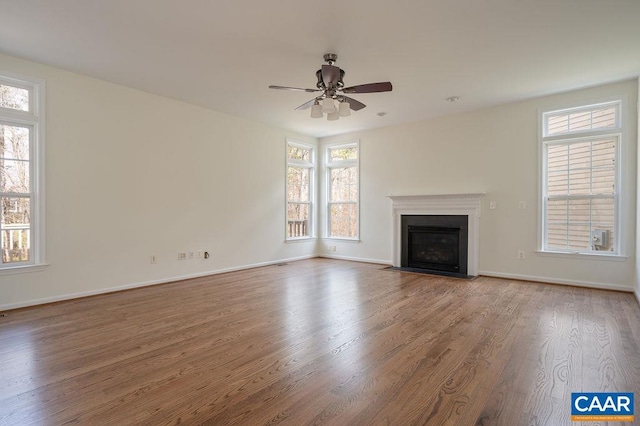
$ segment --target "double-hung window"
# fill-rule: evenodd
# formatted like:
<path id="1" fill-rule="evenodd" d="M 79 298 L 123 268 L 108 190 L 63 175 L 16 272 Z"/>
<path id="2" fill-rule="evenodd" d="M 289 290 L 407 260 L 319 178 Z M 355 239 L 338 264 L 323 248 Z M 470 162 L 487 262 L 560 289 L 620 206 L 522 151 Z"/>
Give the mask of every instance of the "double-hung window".
<path id="1" fill-rule="evenodd" d="M 328 212 L 327 237 L 331 238 L 350 239 L 357 240 L 359 236 L 359 143 L 353 143 L 327 146 L 326 151 L 327 206 Z"/>
<path id="2" fill-rule="evenodd" d="M 33 265 L 43 262 L 44 253 L 43 216 L 43 122 L 43 82 L 16 78 L 0 75 L 0 224 L 1 246 L 0 270 Z"/>
<path id="3" fill-rule="evenodd" d="M 286 197 L 287 203 L 286 240 L 309 238 L 313 236 L 313 199 L 315 195 L 314 186 L 315 154 L 313 146 L 287 140 L 287 166 Z"/>
<path id="4" fill-rule="evenodd" d="M 619 254 L 620 236 L 618 213 L 620 204 L 619 181 L 620 177 L 619 162 L 620 145 L 622 138 L 621 113 L 621 101 L 616 101 L 568 109 L 544 112 L 542 116 L 542 204 L 542 251 L 594 254 Z"/>

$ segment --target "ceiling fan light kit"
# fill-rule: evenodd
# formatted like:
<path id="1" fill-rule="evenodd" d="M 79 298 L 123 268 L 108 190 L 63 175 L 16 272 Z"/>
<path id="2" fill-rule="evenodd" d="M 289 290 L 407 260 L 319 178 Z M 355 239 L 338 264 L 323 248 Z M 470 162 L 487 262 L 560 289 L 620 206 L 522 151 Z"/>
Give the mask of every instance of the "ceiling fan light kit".
<path id="1" fill-rule="evenodd" d="M 322 107 L 319 102 L 320 101 L 316 101 L 311 108 L 311 117 L 314 118 L 322 118 L 323 116 L 323 112 Z"/>
<path id="2" fill-rule="evenodd" d="M 310 93 L 315 92 L 323 92 L 315 98 L 296 108 L 296 110 L 300 110 L 311 108 L 311 118 L 320 118 L 327 114 L 327 119 L 331 121 L 337 120 L 341 117 L 346 117 L 351 115 L 351 110 L 357 111 L 366 107 L 366 105 L 352 98 L 343 95 L 346 93 L 365 93 L 386 92 L 392 90 L 392 84 L 389 82 L 372 83 L 348 87 L 344 87 L 343 79 L 345 75 L 345 71 L 334 65 L 337 58 L 336 54 L 329 53 L 324 55 L 324 59 L 327 64 L 322 66 L 316 73 L 317 80 L 316 89 L 309 89 L 285 86 L 270 85 L 269 88 L 281 90 L 302 91 Z M 337 109 L 334 100 L 338 102 L 338 107 Z"/>
<path id="3" fill-rule="evenodd" d="M 342 101 L 339 105 L 339 115 L 342 117 L 350 116 L 351 115 L 350 108 L 350 104 L 346 101 Z"/>
<path id="4" fill-rule="evenodd" d="M 322 109 L 323 113 L 331 114 L 332 113 L 336 111 L 335 105 L 333 99 L 329 98 L 325 98 L 322 102 Z"/>
<path id="5" fill-rule="evenodd" d="M 334 121 L 339 119 L 339 113 L 336 111 L 328 114 L 327 115 L 327 120 L 330 121 Z"/>

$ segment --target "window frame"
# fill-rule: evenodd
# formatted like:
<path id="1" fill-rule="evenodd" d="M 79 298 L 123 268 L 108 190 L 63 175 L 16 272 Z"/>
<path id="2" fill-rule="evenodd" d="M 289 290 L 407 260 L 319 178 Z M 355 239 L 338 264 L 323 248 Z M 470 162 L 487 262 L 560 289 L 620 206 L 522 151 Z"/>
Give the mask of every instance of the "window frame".
<path id="1" fill-rule="evenodd" d="M 290 242 L 311 240 L 316 238 L 316 222 L 315 218 L 316 190 L 316 147 L 311 144 L 302 142 L 287 138 L 285 146 L 285 204 L 284 225 L 285 241 Z M 309 211 L 308 228 L 308 235 L 294 237 L 290 237 L 288 231 L 289 222 L 288 213 L 288 208 L 291 203 L 300 204 L 300 201 L 290 201 L 288 198 L 288 171 L 289 167 L 297 167 L 309 169 L 309 196 L 308 207 Z M 289 158 L 289 147 L 294 147 L 309 150 L 311 159 L 307 161 Z"/>
<path id="2" fill-rule="evenodd" d="M 29 111 L 24 111 L 10 108 L 0 107 L 0 122 L 6 125 L 20 127 L 25 127 L 29 129 L 29 191 L 27 196 L 19 195 L 30 200 L 30 214 L 29 235 L 31 251 L 29 261 L 3 263 L 0 256 L 0 275 L 34 271 L 40 270 L 46 265 L 45 228 L 45 91 L 45 80 L 22 76 L 0 70 L 0 84 L 27 90 L 29 94 Z M 0 192 L 2 196 L 13 194 Z"/>
<path id="3" fill-rule="evenodd" d="M 538 131 L 539 185 L 539 196 L 540 204 L 538 212 L 538 248 L 537 252 L 544 255 L 578 257 L 589 259 L 616 260 L 624 260 L 626 257 L 624 252 L 626 245 L 622 213 L 625 200 L 623 188 L 623 168 L 622 161 L 626 135 L 626 123 L 625 116 L 627 100 L 624 96 L 584 102 L 558 108 L 548 108 L 539 110 Z M 582 142 L 592 142 L 605 138 L 611 138 L 616 140 L 615 154 L 614 189 L 613 195 L 614 205 L 614 228 L 615 232 L 613 250 L 609 251 L 565 249 L 547 246 L 547 208 L 549 197 L 547 190 L 548 167 L 547 162 L 547 147 L 554 145 L 569 145 Z M 609 106 L 615 107 L 616 120 L 614 127 L 602 129 L 570 131 L 551 135 L 547 135 L 547 127 L 550 116 L 569 114 L 598 109 Z M 568 195 L 566 199 L 597 199 L 603 196 L 596 194 L 574 196 Z"/>
<path id="4" fill-rule="evenodd" d="M 361 191 L 360 178 L 360 160 L 361 156 L 360 141 L 355 139 L 355 141 L 334 143 L 328 144 L 324 146 L 324 177 L 325 189 L 324 193 L 325 199 L 325 216 L 326 214 L 324 238 L 329 240 L 350 241 L 360 242 L 360 195 Z M 331 170 L 334 168 L 343 168 L 345 167 L 356 167 L 357 171 L 357 199 L 351 202 L 356 205 L 356 228 L 355 237 L 331 236 L 331 208 L 332 204 L 344 204 L 346 201 L 332 202 L 331 197 Z M 357 150 L 357 158 L 352 160 L 330 161 L 330 151 L 334 149 L 350 148 L 354 146 Z"/>

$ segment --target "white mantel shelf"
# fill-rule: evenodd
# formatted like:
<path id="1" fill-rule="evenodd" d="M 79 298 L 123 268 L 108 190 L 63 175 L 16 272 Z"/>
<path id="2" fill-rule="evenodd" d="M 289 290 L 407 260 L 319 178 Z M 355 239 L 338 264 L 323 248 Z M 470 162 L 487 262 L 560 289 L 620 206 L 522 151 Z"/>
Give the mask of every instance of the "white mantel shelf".
<path id="1" fill-rule="evenodd" d="M 462 193 L 458 194 L 437 194 L 415 195 L 388 195 L 392 202 L 393 238 L 393 266 L 401 267 L 401 216 L 406 215 L 468 215 L 468 275 L 477 277 L 479 268 L 479 221 L 481 213 L 481 198 L 486 194 L 482 193 Z"/>
<path id="2" fill-rule="evenodd" d="M 479 203 L 481 198 L 486 194 L 484 193 L 464 193 L 460 194 L 439 194 L 417 195 L 389 195 L 388 197 L 393 201 L 394 205 L 403 203 L 410 204 L 424 204 L 453 203 L 458 204 L 467 202 L 474 204 Z"/>

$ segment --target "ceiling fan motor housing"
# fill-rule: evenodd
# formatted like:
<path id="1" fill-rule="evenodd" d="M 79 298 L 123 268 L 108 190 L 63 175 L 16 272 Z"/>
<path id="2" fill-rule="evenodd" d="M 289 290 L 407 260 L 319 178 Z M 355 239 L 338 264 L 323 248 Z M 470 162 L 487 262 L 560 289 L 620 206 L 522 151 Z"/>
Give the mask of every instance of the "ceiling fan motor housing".
<path id="1" fill-rule="evenodd" d="M 326 87 L 322 78 L 322 72 L 323 71 L 319 70 L 316 72 L 317 82 L 316 87 L 319 89 L 323 90 L 327 88 Z"/>

